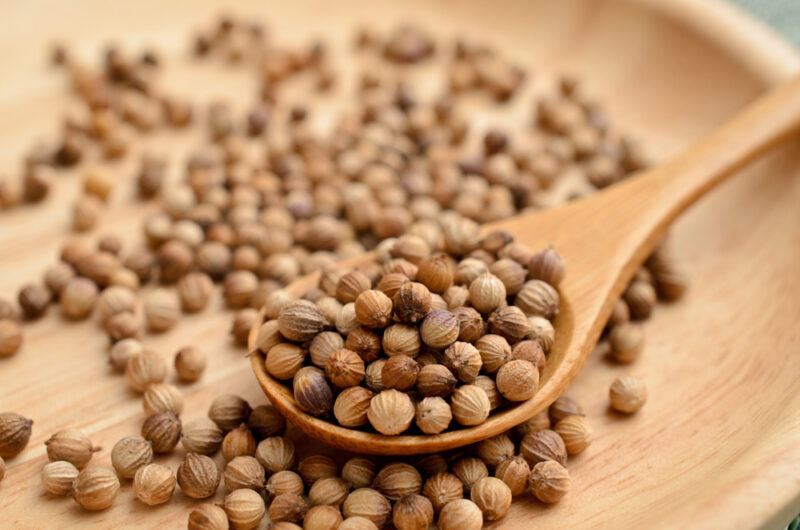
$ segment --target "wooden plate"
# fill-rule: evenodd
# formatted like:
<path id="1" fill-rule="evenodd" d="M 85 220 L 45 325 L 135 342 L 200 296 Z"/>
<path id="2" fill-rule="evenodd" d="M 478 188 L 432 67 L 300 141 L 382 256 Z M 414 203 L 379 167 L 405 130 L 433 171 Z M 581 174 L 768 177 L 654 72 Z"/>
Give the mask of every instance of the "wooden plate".
<path id="1" fill-rule="evenodd" d="M 681 304 L 659 308 L 647 325 L 648 348 L 642 361 L 625 370 L 592 358 L 571 392 L 586 406 L 598 438 L 587 452 L 570 463 L 574 488 L 561 504 L 547 509 L 528 499 L 519 499 L 498 528 L 778 528 L 800 509 L 800 354 L 800 245 L 800 152 L 794 144 L 757 163 L 691 212 L 675 227 L 674 240 L 694 282 L 691 292 Z M 266 3 L 253 0 L 238 3 L 242 13 L 264 15 L 278 34 L 292 38 L 313 34 L 343 39 L 359 21 L 383 26 L 397 20 L 418 20 L 446 34 L 462 33 L 490 40 L 539 72 L 568 71 L 584 77 L 615 120 L 642 137 L 653 153 L 663 158 L 703 134 L 765 88 L 798 71 L 795 53 L 767 30 L 719 1 L 680 0 L 435 2 L 408 1 L 396 6 L 359 1 Z M 27 328 L 26 345 L 20 355 L 0 361 L 0 409 L 22 412 L 36 421 L 30 447 L 8 463 L 8 474 L 0 486 L 1 526 L 17 528 L 82 527 L 183 528 L 190 501 L 179 491 L 169 504 L 152 510 L 136 502 L 127 483 L 115 505 L 105 512 L 88 515 L 67 499 L 50 499 L 41 493 L 38 474 L 45 461 L 43 441 L 56 430 L 68 427 L 84 428 L 102 449 L 93 462 L 108 465 L 110 447 L 122 436 L 138 432 L 143 416 L 139 400 L 107 366 L 104 339 L 93 323 L 65 324 L 55 312 Z M 44 66 L 49 39 L 60 37 L 87 54 L 109 40 L 131 45 L 155 44 L 178 55 L 186 49 L 186 29 L 206 23 L 217 10 L 212 1 L 109 3 L 98 0 L 49 1 L 4 4 L 0 35 L 0 169 L 14 172 L 20 154 L 38 137 L 55 134 L 53 119 L 64 110 L 63 80 Z M 67 235 L 68 206 L 78 189 L 75 177 L 60 178 L 47 204 L 0 214 L 0 294 L 13 295 L 18 284 L 37 279 Z M 186 343 L 202 344 L 210 354 L 210 368 L 201 383 L 183 388 L 187 402 L 184 418 L 204 414 L 213 397 L 223 392 L 238 392 L 256 404 L 265 400 L 240 349 L 231 346 L 227 334 L 230 318 L 216 306 L 183 322 L 173 331 L 148 342 L 167 356 Z M 619 418 L 606 411 L 606 391 L 613 377 L 628 371 L 646 378 L 651 402 L 633 418 Z M 185 87 L 190 80 L 190 96 L 220 95 L 248 86 L 245 76 L 208 69 L 193 73 L 176 58 L 169 79 Z M 135 238 L 137 223 L 147 209 L 130 200 L 132 167 L 119 165 L 120 184 L 113 207 L 103 220 L 103 230 Z M 179 150 L 176 141 L 159 137 L 149 141 L 153 150 Z M 299 441 L 304 450 L 318 450 L 313 442 Z M 164 460 L 175 466 L 180 452 Z"/>

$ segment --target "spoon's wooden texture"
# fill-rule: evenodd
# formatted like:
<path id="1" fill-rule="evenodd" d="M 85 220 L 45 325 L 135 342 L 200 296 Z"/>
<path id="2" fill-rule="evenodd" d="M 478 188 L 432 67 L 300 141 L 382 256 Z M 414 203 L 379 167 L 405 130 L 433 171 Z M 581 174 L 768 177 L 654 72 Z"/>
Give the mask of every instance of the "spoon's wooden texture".
<path id="1" fill-rule="evenodd" d="M 527 498 L 517 500 L 497 528 L 540 528 L 780 528 L 800 507 L 797 470 L 800 465 L 800 398 L 797 393 L 800 341 L 797 330 L 800 254 L 800 175 L 796 146 L 758 162 L 682 218 L 673 232 L 677 250 L 694 283 L 686 301 L 659 309 L 646 325 L 648 345 L 643 359 L 626 369 L 592 357 L 569 392 L 586 406 L 597 439 L 585 454 L 570 461 L 574 487 L 561 504 L 547 508 Z M 641 0 L 633 2 L 523 2 L 509 1 L 460 4 L 407 2 L 395 7 L 350 1 L 319 5 L 241 3 L 244 13 L 260 13 L 274 22 L 279 35 L 309 32 L 342 36 L 358 21 L 371 20 L 387 25 L 390 11 L 401 18 L 422 19 L 443 31 L 458 27 L 516 51 L 516 57 L 543 70 L 568 70 L 586 78 L 615 121 L 638 134 L 661 160 L 705 134 L 769 85 L 797 70 L 798 61 L 789 49 L 765 30 L 719 2 Z M 83 427 L 103 449 L 92 462 L 108 466 L 110 448 L 118 438 L 138 432 L 143 416 L 139 400 L 106 365 L 105 342 L 92 323 L 67 324 L 54 312 L 27 328 L 25 349 L 13 358 L 0 360 L 0 409 L 20 411 L 36 420 L 30 447 L 8 463 L 8 472 L 0 487 L 1 528 L 184 528 L 188 508 L 196 503 L 178 492 L 169 504 L 151 510 L 136 502 L 126 482 L 115 505 L 106 512 L 88 515 L 67 499 L 51 499 L 40 492 L 39 473 L 45 461 L 43 441 L 56 429 Z M 212 1 L 140 2 L 125 5 L 83 0 L 75 2 L 9 2 L 3 5 L 0 40 L 0 168 L 14 170 L 18 155 L 32 140 L 53 129 L 53 115 L 60 115 L 64 102 L 61 77 L 45 72 L 42 59 L 50 39 L 59 34 L 86 53 L 110 39 L 125 43 L 157 43 L 173 50 L 184 50 L 184 28 L 209 21 Z M 37 279 L 67 234 L 68 205 L 77 191 L 76 179 L 68 176 L 57 181 L 52 199 L 37 207 L 0 213 L 0 294 L 11 295 L 20 283 Z M 257 405 L 265 400 L 241 351 L 230 346 L 227 336 L 229 317 L 216 302 L 211 310 L 185 320 L 174 331 L 147 341 L 166 356 L 187 343 L 202 343 L 209 353 L 209 370 L 199 384 L 181 387 L 187 400 L 185 419 L 204 414 L 214 395 L 236 391 Z M 652 399 L 638 415 L 624 419 L 606 413 L 606 391 L 613 377 L 629 371 L 646 378 Z M 130 201 L 132 167 L 120 166 L 121 189 L 103 228 L 135 239 L 135 225 L 148 209 Z M 248 86 L 244 77 L 228 70 L 171 68 L 170 79 L 193 82 L 192 94 L 223 93 Z M 302 453 L 325 449 L 293 432 Z M 157 149 L 174 149 L 175 140 L 159 137 L 149 143 Z M 158 460 L 175 468 L 183 452 Z"/>

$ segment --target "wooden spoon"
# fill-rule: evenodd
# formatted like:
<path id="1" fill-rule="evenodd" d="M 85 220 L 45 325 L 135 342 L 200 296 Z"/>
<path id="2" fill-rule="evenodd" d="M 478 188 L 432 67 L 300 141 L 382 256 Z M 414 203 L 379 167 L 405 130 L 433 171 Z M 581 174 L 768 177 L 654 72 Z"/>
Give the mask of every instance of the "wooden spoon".
<path id="1" fill-rule="evenodd" d="M 521 215 L 484 226 L 484 232 L 500 229 L 510 231 L 519 242 L 537 250 L 551 244 L 566 258 L 567 274 L 559 289 L 562 302 L 561 310 L 555 321 L 556 340 L 548 356 L 538 392 L 530 400 L 492 415 L 482 425 L 433 435 L 387 436 L 344 428 L 306 414 L 298 408 L 289 389 L 266 374 L 262 355 L 252 355 L 252 365 L 261 386 L 274 405 L 294 424 L 307 434 L 332 446 L 362 453 L 403 455 L 442 451 L 477 442 L 506 431 L 544 410 L 568 388 L 596 343 L 618 299 L 638 269 L 663 237 L 670 223 L 703 195 L 743 166 L 800 128 L 800 77 L 769 92 L 750 105 L 725 125 L 669 162 L 639 174 L 592 196 L 559 207 Z M 317 283 L 318 274 L 302 278 L 287 288 L 299 296 Z M 372 253 L 341 264 L 348 267 L 374 259 Z M 251 352 L 257 331 L 257 325 L 250 335 Z"/>

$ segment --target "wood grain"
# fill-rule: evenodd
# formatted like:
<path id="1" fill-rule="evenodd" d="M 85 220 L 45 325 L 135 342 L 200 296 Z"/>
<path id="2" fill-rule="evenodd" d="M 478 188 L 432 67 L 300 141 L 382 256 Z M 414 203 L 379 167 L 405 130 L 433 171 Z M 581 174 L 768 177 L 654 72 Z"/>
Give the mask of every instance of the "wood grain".
<path id="1" fill-rule="evenodd" d="M 800 336 L 796 322 L 800 312 L 800 169 L 796 143 L 748 168 L 679 222 L 673 238 L 694 282 L 686 301 L 660 309 L 647 325 L 648 348 L 643 359 L 627 370 L 591 357 L 570 392 L 586 406 L 598 437 L 589 450 L 570 464 L 574 487 L 567 499 L 548 509 L 528 499 L 518 500 L 498 528 L 577 528 L 778 528 L 800 509 L 800 396 L 796 390 L 800 364 Z M 276 33 L 291 38 L 321 33 L 341 40 L 358 21 L 384 26 L 395 20 L 419 19 L 447 34 L 466 32 L 482 35 L 541 72 L 569 71 L 586 78 L 615 120 L 640 135 L 655 155 L 662 159 L 706 133 L 771 84 L 798 70 L 797 58 L 760 27 L 715 2 L 670 1 L 500 2 L 408 2 L 395 6 L 362 2 L 264 4 L 254 1 L 241 3 L 242 13 L 257 13 L 273 21 Z M 0 409 L 19 411 L 35 419 L 34 434 L 28 450 L 8 463 L 8 474 L 0 486 L 1 525 L 16 528 L 184 527 L 189 500 L 180 492 L 165 506 L 150 510 L 135 502 L 127 483 L 114 507 L 99 514 L 85 514 L 71 500 L 46 498 L 41 492 L 38 475 L 45 460 L 43 441 L 61 427 L 83 427 L 103 449 L 94 462 L 107 465 L 110 447 L 121 436 L 137 432 L 143 418 L 140 401 L 106 365 L 105 342 L 93 323 L 67 324 L 53 310 L 45 319 L 30 326 L 21 354 L 0 363 Z M 231 72 L 195 71 L 179 58 L 185 47 L 184 27 L 196 27 L 218 11 L 211 1 L 158 3 L 148 0 L 113 6 L 98 0 L 75 2 L 8 2 L 0 28 L 0 167 L 12 172 L 20 153 L 34 139 L 53 132 L 53 120 L 66 105 L 60 78 L 45 70 L 43 57 L 49 40 L 60 36 L 87 54 L 109 39 L 128 44 L 155 43 L 172 53 L 171 80 L 184 87 L 191 80 L 191 95 L 201 100 L 246 86 L 247 80 Z M 64 176 L 45 205 L 0 214 L 0 293 L 10 295 L 21 282 L 37 279 L 66 236 L 67 206 L 78 189 L 74 176 Z M 265 400 L 241 351 L 231 346 L 227 334 L 230 317 L 217 305 L 181 323 L 174 331 L 147 341 L 167 356 L 186 343 L 202 343 L 210 354 L 209 371 L 200 383 L 186 388 L 186 418 L 204 413 L 214 396 L 227 391 L 238 392 L 256 404 Z M 607 413 L 606 392 L 611 379 L 628 370 L 647 380 L 652 400 L 638 415 L 624 419 Z M 130 202 L 130 167 L 119 165 L 120 188 L 102 229 L 136 237 L 133 228 L 147 209 Z M 172 151 L 191 144 L 192 137 L 173 141 L 157 137 L 148 142 L 152 148 Z M 305 451 L 320 450 L 314 443 L 302 442 Z M 175 466 L 180 454 L 161 460 Z"/>

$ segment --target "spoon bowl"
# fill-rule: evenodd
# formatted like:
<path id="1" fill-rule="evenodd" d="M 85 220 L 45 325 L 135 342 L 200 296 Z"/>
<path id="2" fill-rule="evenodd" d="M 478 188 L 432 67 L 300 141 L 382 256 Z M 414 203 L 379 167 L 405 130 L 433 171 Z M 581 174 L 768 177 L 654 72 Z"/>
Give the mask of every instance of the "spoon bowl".
<path id="1" fill-rule="evenodd" d="M 261 319 L 251 331 L 249 339 L 252 366 L 261 387 L 278 410 L 290 421 L 310 436 L 336 448 L 373 454 L 404 455 L 444 451 L 477 442 L 506 431 L 544 410 L 566 390 L 593 349 L 618 299 L 638 269 L 663 238 L 670 223 L 699 198 L 752 160 L 796 131 L 800 126 L 800 77 L 769 92 L 750 105 L 725 125 L 671 161 L 639 174 L 590 197 L 573 201 L 561 207 L 532 212 L 483 226 L 483 233 L 503 229 L 515 236 L 515 241 L 536 250 L 552 244 L 567 262 L 567 275 L 559 286 L 562 305 L 554 324 L 556 339 L 549 353 L 538 391 L 531 399 L 493 414 L 482 424 L 434 435 L 388 436 L 342 427 L 307 414 L 298 407 L 289 388 L 269 375 L 264 368 L 264 357 L 254 346 Z M 318 272 L 299 279 L 286 288 L 296 296 L 301 296 L 319 280 Z M 343 268 L 350 268 L 376 258 L 372 252 L 339 264 Z"/>

